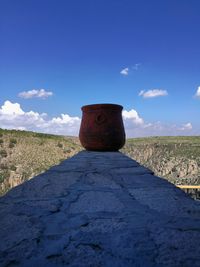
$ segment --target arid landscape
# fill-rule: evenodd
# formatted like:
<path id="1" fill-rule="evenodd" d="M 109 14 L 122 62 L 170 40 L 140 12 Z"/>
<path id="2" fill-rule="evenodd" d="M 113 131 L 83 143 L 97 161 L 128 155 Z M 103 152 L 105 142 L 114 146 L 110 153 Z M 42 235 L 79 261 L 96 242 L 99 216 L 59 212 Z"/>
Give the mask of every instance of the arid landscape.
<path id="1" fill-rule="evenodd" d="M 200 184 L 200 137 L 196 136 L 179 136 L 174 137 L 170 136 L 171 137 L 158 137 L 140 138 L 128 139 L 125 146 L 122 150 L 123 152 L 143 165 L 153 170 L 155 174 L 161 177 L 165 178 L 171 182 L 177 185 L 195 185 Z"/>
<path id="2" fill-rule="evenodd" d="M 52 135 L 43 134 L 31 132 L 24 131 L 8 130 L 0 130 L 0 194 L 3 194 L 13 187 L 27 180 L 40 173 L 45 171 L 52 166 L 58 164 L 63 160 L 68 158 L 72 156 L 81 150 L 78 138 L 72 137 L 67 137 Z"/>
<path id="3" fill-rule="evenodd" d="M 0 129 L 0 194 L 3 195 L 11 188 L 28 180 L 40 173 L 45 171 L 52 166 L 60 163 L 61 161 L 70 157 L 82 150 L 82 148 L 77 137 L 68 137 L 44 134 L 24 131 L 8 130 L 4 130 Z M 154 171 L 155 174 L 168 180 L 177 185 L 200 185 L 200 137 L 150 137 L 148 138 L 139 138 L 127 139 L 126 144 L 121 151 L 135 160 Z"/>

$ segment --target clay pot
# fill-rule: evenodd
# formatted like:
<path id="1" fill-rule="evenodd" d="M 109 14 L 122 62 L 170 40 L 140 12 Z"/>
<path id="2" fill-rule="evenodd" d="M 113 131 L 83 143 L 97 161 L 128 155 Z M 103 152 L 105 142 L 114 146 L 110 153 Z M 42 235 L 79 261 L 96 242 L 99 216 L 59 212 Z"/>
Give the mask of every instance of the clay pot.
<path id="1" fill-rule="evenodd" d="M 95 104 L 89 105 L 81 107 L 83 113 L 79 135 L 80 141 L 82 145 L 86 150 L 101 151 L 116 151 L 123 147 L 125 143 L 125 134 L 122 117 L 122 111 L 123 107 L 119 105 L 113 104 Z"/>

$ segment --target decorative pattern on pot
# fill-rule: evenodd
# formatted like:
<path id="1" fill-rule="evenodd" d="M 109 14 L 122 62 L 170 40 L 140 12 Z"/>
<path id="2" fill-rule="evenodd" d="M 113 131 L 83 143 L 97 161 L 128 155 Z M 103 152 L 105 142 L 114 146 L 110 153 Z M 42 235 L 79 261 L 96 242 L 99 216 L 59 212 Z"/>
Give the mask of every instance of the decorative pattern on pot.
<path id="1" fill-rule="evenodd" d="M 123 107 L 121 105 L 113 104 L 94 104 L 92 105 L 88 105 L 81 108 L 83 113 L 79 135 L 80 141 L 83 147 L 88 150 L 105 151 L 117 151 L 122 148 L 125 143 L 125 134 L 123 122 L 122 117 L 122 111 Z"/>

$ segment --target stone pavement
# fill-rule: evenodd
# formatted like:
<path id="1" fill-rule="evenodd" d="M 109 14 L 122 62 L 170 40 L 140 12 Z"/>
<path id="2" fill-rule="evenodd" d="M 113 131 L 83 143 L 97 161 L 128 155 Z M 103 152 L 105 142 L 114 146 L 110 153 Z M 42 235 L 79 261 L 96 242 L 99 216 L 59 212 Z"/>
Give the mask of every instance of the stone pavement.
<path id="1" fill-rule="evenodd" d="M 118 152 L 89 152 L 83 151 L 72 158 L 64 161 L 59 165 L 13 189 L 0 199 L 0 266 L 41 267 L 57 267 L 61 266 L 86 267 L 162 267 L 200 267 L 200 203 L 189 198 L 180 190 L 165 180 L 155 176 L 151 171 L 141 166 L 133 160 Z"/>

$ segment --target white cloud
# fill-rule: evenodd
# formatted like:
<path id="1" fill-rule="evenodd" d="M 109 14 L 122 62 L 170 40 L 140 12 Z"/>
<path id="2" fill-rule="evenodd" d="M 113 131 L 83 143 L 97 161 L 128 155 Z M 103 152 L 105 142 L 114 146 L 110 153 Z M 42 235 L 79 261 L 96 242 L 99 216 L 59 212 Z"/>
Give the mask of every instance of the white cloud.
<path id="1" fill-rule="evenodd" d="M 200 85 L 197 89 L 195 96 L 195 97 L 200 98 Z"/>
<path id="2" fill-rule="evenodd" d="M 126 124 L 126 122 L 130 123 L 130 122 L 136 125 L 140 125 L 144 123 L 143 119 L 139 117 L 139 116 L 136 110 L 132 109 L 129 111 L 123 110 L 122 115 L 125 122 Z"/>
<path id="3" fill-rule="evenodd" d="M 193 127 L 191 123 L 189 121 L 188 123 L 181 125 L 183 126 L 179 129 L 183 131 L 186 130 L 191 130 Z"/>
<path id="4" fill-rule="evenodd" d="M 20 92 L 18 95 L 19 97 L 27 99 L 32 98 L 40 98 L 44 99 L 48 97 L 53 95 L 53 93 L 49 91 L 45 91 L 45 89 L 39 89 L 41 90 L 32 89 L 34 90 Z"/>
<path id="5" fill-rule="evenodd" d="M 125 126 L 126 136 L 129 137 L 139 137 L 158 136 L 169 136 L 188 135 L 194 135 L 198 134 L 198 131 L 193 131 L 193 126 L 188 124 L 184 124 L 186 125 L 181 127 L 175 124 L 168 124 L 162 123 L 159 121 L 151 123 L 148 123 L 144 122 L 143 124 L 137 125 L 132 122 L 131 124 L 130 120 L 128 125 L 127 125 L 125 120 Z"/>
<path id="6" fill-rule="evenodd" d="M 0 115 L 23 115 L 24 113 L 24 111 L 23 111 L 18 103 L 12 103 L 9 101 L 5 101 L 4 106 L 3 104 L 0 110 Z"/>
<path id="7" fill-rule="evenodd" d="M 30 111 L 26 112 L 22 109 L 19 103 L 13 103 L 7 100 L 0 108 L 0 127 L 2 128 L 11 129 L 28 130 L 32 131 L 48 133 L 64 135 L 73 135 L 77 136 L 79 131 L 81 119 L 76 116 L 72 116 L 63 113 L 59 116 L 51 118 L 50 119 L 46 113 L 39 113 L 34 111 Z M 191 123 L 189 122 L 179 126 L 172 124 L 166 124 L 159 122 L 147 122 L 140 116 L 136 110 L 133 109 L 129 110 L 124 110 L 122 113 L 126 134 L 127 137 L 157 136 L 176 135 L 187 135 L 198 134 L 198 130 L 194 131 Z"/>
<path id="8" fill-rule="evenodd" d="M 144 91 L 146 90 L 141 90 L 138 95 L 141 96 L 143 96 L 143 98 L 152 98 L 162 96 L 167 96 L 168 94 L 169 93 L 165 90 L 159 89 L 151 89 L 153 90 Z"/>
<path id="9" fill-rule="evenodd" d="M 47 124 L 46 128 L 47 132 L 64 135 L 78 135 L 80 126 L 81 119 L 78 117 L 72 117 L 67 114 L 61 114 L 61 116 L 60 117 L 52 118 Z"/>
<path id="10" fill-rule="evenodd" d="M 137 111 L 133 109 L 129 110 L 131 111 L 124 110 L 122 113 L 125 128 L 126 136 L 128 137 L 132 137 L 163 136 L 184 135 L 190 135 L 194 134 L 193 128 L 191 123 L 189 122 L 184 124 L 180 126 L 175 124 L 169 124 L 163 123 L 159 121 L 155 122 L 147 122 L 140 116 L 139 115 Z"/>
<path id="11" fill-rule="evenodd" d="M 121 74 L 125 76 L 127 76 L 129 73 L 129 68 L 127 67 L 123 69 L 120 71 L 120 75 Z"/>
<path id="12" fill-rule="evenodd" d="M 141 63 L 137 63 L 135 64 L 129 68 L 130 67 L 127 67 L 121 70 L 120 73 L 121 74 L 125 76 L 127 76 L 131 73 L 129 72 L 136 71 L 137 71 L 142 64 Z"/>
<path id="13" fill-rule="evenodd" d="M 133 70 L 136 70 L 137 71 L 142 64 L 141 63 L 137 63 L 133 66 Z"/>
<path id="14" fill-rule="evenodd" d="M 49 119 L 46 113 L 40 113 L 32 111 L 24 112 L 19 103 L 13 103 L 9 101 L 5 101 L 5 102 L 0 109 L 0 127 L 8 129 L 17 129 L 35 131 L 47 133 L 66 135 L 78 135 L 80 124 L 80 118 L 76 117 L 72 117 L 67 114 L 63 114 L 62 113 L 60 117 L 56 117 Z"/>

